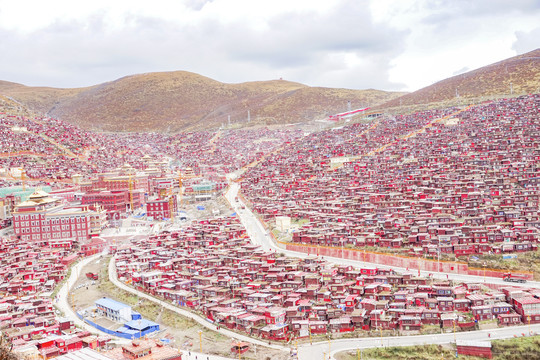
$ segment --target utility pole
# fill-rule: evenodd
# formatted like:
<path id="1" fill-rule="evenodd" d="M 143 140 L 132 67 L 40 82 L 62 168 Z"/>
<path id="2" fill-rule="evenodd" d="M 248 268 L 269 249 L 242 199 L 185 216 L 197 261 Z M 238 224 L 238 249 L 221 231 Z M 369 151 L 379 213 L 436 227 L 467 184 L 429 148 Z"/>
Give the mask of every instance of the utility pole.
<path id="1" fill-rule="evenodd" d="M 438 243 L 438 247 L 437 256 L 438 254 L 437 260 L 437 264 L 438 264 L 437 268 L 437 272 L 440 273 L 440 237 Z"/>

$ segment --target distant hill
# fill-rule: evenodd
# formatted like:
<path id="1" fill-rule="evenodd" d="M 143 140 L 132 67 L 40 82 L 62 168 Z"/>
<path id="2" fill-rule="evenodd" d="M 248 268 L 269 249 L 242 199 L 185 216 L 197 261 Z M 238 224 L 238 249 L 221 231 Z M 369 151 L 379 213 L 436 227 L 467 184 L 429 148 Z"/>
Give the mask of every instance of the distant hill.
<path id="1" fill-rule="evenodd" d="M 232 123 L 247 123 L 249 109 L 251 123 L 275 124 L 300 122 L 323 118 L 331 114 L 347 111 L 347 101 L 351 101 L 353 108 L 380 104 L 403 94 L 376 90 L 356 90 L 310 87 L 298 83 L 280 80 L 227 84 L 190 72 L 178 71 L 134 75 L 86 88 L 68 89 L 59 89 L 43 87 L 30 87 L 13 83 L 0 81 L 0 94 L 14 99 L 32 110 L 90 129 L 108 131 L 168 131 L 197 130 L 214 128 L 227 123 L 229 115 Z"/>
<path id="2" fill-rule="evenodd" d="M 536 50 L 517 56 L 471 71 L 443 80 L 414 92 L 393 99 L 379 106 L 381 108 L 416 105 L 449 101 L 458 97 L 468 99 L 472 98 L 491 97 L 510 95 L 512 86 L 512 94 L 522 94 L 538 92 L 540 85 L 540 48 Z"/>

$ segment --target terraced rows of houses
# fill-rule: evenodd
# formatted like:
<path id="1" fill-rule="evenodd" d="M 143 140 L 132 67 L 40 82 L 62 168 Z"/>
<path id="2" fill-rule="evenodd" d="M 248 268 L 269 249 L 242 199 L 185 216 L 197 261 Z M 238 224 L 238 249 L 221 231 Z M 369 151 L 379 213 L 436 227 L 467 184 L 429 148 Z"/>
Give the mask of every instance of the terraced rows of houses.
<path id="1" fill-rule="evenodd" d="M 13 352 L 23 357 L 33 357 L 50 358 L 86 347 L 96 348 L 105 344 L 112 339 L 105 336 L 98 337 L 76 328 L 72 321 L 58 315 L 54 308 L 55 298 L 51 297 L 54 289 L 66 276 L 68 268 L 78 257 L 77 253 L 73 250 L 71 241 L 50 240 L 34 242 L 23 242 L 14 239 L 0 238 L 0 329 L 2 333 L 13 346 Z"/>
<path id="2" fill-rule="evenodd" d="M 408 272 L 401 273 L 373 268 L 356 269 L 350 266 L 334 266 L 317 256 L 300 259 L 282 256 L 278 253 L 265 251 L 247 241 L 243 227 L 234 216 L 193 223 L 182 232 L 165 233 L 135 242 L 127 248 L 118 251 L 115 265 L 120 279 L 143 291 L 165 299 L 175 304 L 200 312 L 218 327 L 225 327 L 266 339 L 281 340 L 318 334 L 337 333 L 377 329 L 396 329 L 402 331 L 419 331 L 431 324 L 449 331 L 454 327 L 466 329 L 475 328 L 478 322 L 495 320 L 501 326 L 540 322 L 540 292 L 511 286 L 493 290 L 476 283 L 456 283 L 451 280 L 440 281 L 427 277 L 420 277 Z"/>
<path id="3" fill-rule="evenodd" d="M 224 130 L 217 132 L 213 131 L 183 132 L 175 134 L 151 133 L 103 133 L 87 131 L 58 119 L 43 117 L 28 118 L 24 116 L 7 114 L 0 111 L 0 169 L 25 168 L 27 179 L 71 179 L 76 176 L 108 172 L 127 163 L 139 170 L 145 169 L 144 155 L 159 156 L 160 159 L 178 159 L 176 165 L 184 169 L 189 167 L 198 175 L 203 173 L 217 172 L 222 175 L 236 170 L 258 159 L 265 153 L 286 142 L 290 142 L 302 135 L 301 131 L 285 127 L 280 129 L 256 128 L 230 131 Z"/>
<path id="4" fill-rule="evenodd" d="M 395 248 L 412 255 L 454 254 L 458 257 L 473 254 L 508 253 L 536 250 L 540 235 L 539 203 L 540 199 L 540 94 L 486 103 L 460 111 L 456 109 L 435 110 L 403 116 L 382 116 L 370 124 L 358 124 L 312 134 L 265 158 L 259 166 L 249 169 L 242 181 L 242 191 L 247 201 L 263 220 L 271 223 L 278 215 L 304 221 L 292 237 L 293 242 L 332 246 Z"/>

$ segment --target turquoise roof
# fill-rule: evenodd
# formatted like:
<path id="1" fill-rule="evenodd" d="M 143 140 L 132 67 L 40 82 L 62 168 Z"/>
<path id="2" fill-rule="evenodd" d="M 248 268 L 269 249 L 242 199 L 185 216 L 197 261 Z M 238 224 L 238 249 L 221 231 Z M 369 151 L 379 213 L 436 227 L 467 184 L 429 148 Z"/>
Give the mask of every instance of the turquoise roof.
<path id="1" fill-rule="evenodd" d="M 29 196 L 36 191 L 37 188 L 28 187 L 27 186 L 25 191 L 22 190 L 22 186 L 13 186 L 9 187 L 6 187 L 0 188 L 0 198 L 4 197 L 8 195 L 12 195 L 17 196 L 21 198 L 21 202 L 28 200 Z M 49 186 L 42 186 L 44 187 L 39 187 L 45 192 L 50 193 L 53 189 Z"/>

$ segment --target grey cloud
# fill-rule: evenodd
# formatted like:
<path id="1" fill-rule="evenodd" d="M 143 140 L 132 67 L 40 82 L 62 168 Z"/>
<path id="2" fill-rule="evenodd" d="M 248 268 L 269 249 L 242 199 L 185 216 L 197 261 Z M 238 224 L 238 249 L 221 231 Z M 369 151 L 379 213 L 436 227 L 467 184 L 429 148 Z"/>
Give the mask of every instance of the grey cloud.
<path id="1" fill-rule="evenodd" d="M 367 53 L 396 53 L 402 50 L 400 43 L 405 34 L 384 25 L 375 25 L 371 22 L 365 6 L 352 6 L 342 7 L 322 16 L 308 13 L 293 13 L 275 18 L 269 21 L 270 30 L 265 32 L 254 32 L 244 29 L 235 29 L 245 31 L 243 35 L 238 34 L 243 41 L 239 43 L 234 38 L 226 44 L 237 49 L 239 55 L 256 57 L 286 53 L 310 54 L 316 52 L 357 51 Z"/>
<path id="2" fill-rule="evenodd" d="M 537 49 L 540 45 L 539 46 L 540 32 L 540 27 L 538 27 L 533 30 L 529 32 L 523 32 L 519 31 L 515 33 L 516 37 L 516 41 L 513 43 L 512 48 L 519 54 L 525 53 Z"/>
<path id="3" fill-rule="evenodd" d="M 207 3 L 211 3 L 214 1 L 212 0 L 189 0 L 185 1 L 186 6 L 190 8 L 198 11 L 202 10 Z"/>
<path id="4" fill-rule="evenodd" d="M 515 0 L 511 1 L 505 0 L 440 0 L 436 1 L 427 1 L 421 8 L 430 14 L 424 17 L 423 22 L 438 25 L 454 21 L 457 19 L 468 19 L 472 18 L 477 19 L 488 17 L 493 15 L 497 15 L 513 13 L 519 13 L 528 14 L 536 12 L 540 12 L 540 2 L 536 0 Z"/>
<path id="5" fill-rule="evenodd" d="M 452 75 L 459 75 L 467 72 L 471 69 L 470 68 L 466 66 L 456 71 L 454 71 Z"/>
<path id="6" fill-rule="evenodd" d="M 380 72 L 366 71 L 363 77 L 354 82 L 356 87 L 375 82 L 365 80 L 372 79 L 377 80 L 379 87 L 389 85 L 392 89 L 401 85 L 389 83 L 387 73 L 390 61 L 403 51 L 405 38 L 409 32 L 401 32 L 382 24 L 373 24 L 363 2 L 353 4 L 344 5 L 324 15 L 309 13 L 291 13 L 271 19 L 268 24 L 271 30 L 257 32 L 251 31 L 237 24 L 229 28 L 217 29 L 215 33 L 224 33 L 229 37 L 222 42 L 229 49 L 228 56 L 237 61 L 253 61 L 267 66 L 285 70 L 291 74 L 309 74 L 313 76 L 301 76 L 300 82 L 312 79 L 311 84 L 316 83 L 320 79 L 326 78 L 325 82 L 334 84 L 338 81 L 331 81 L 328 74 L 347 72 L 346 65 L 343 60 L 335 60 L 345 53 L 353 54 L 361 58 L 365 68 L 382 68 Z M 361 69 L 350 68 L 350 75 L 361 72 Z M 327 60 L 334 57 L 333 61 Z M 321 68 L 324 62 L 325 68 Z"/>
<path id="7" fill-rule="evenodd" d="M 386 25 L 372 23 L 365 2 L 360 1 L 353 4 L 344 4 L 323 15 L 307 12 L 289 13 L 269 20 L 267 31 L 254 31 L 242 22 L 225 26 L 209 20 L 194 26 L 153 18 L 132 15 L 124 29 L 112 31 L 108 29 L 101 13 L 96 13 L 84 22 L 59 22 L 29 36 L 0 31 L 3 40 L 0 46 L 1 53 L 11 55 L 0 57 L 0 79 L 35 85 L 63 87 L 89 86 L 131 74 L 158 71 L 186 70 L 226 82 L 237 82 L 272 79 L 280 77 L 314 86 L 391 89 L 401 89 L 402 84 L 393 84 L 388 81 L 389 62 L 403 51 L 406 32 L 400 32 Z M 353 54 L 362 59 L 362 66 L 349 67 L 342 57 L 344 53 Z"/>

